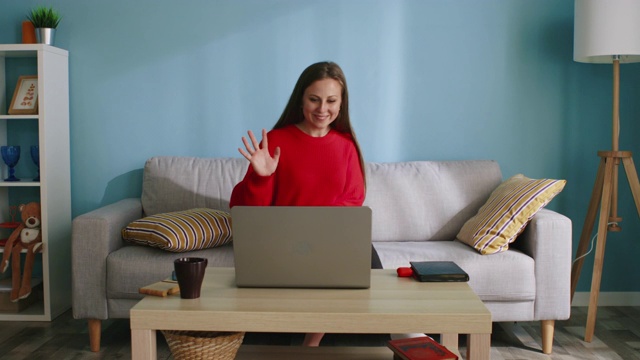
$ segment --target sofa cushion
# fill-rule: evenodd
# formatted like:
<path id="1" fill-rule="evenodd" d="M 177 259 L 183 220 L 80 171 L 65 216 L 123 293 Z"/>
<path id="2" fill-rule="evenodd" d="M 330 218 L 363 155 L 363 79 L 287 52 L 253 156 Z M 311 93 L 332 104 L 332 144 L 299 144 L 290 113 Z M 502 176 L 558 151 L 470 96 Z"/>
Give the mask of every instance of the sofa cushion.
<path id="1" fill-rule="evenodd" d="M 502 180 L 500 169 L 496 161 L 480 160 L 469 161 L 421 161 L 390 163 L 366 163 L 367 191 L 364 205 L 372 208 L 373 214 L 372 232 L 374 241 L 413 241 L 436 240 L 453 240 L 465 221 L 472 217 Z"/>
<path id="2" fill-rule="evenodd" d="M 479 209 L 478 213 L 466 222 L 458 234 L 457 239 L 473 247 L 482 254 L 494 254 L 507 250 L 510 243 L 514 241 L 534 215 L 557 195 L 564 187 L 566 180 L 542 179 L 531 179 L 519 174 L 508 179 L 497 187 L 483 206 Z"/>
<path id="3" fill-rule="evenodd" d="M 403 266 L 409 266 L 409 261 L 453 261 L 470 275 L 469 285 L 482 301 L 512 302 L 524 302 L 533 301 L 536 295 L 535 262 L 533 258 L 516 249 L 491 256 L 481 256 L 473 248 L 456 241 L 419 241 L 415 242 L 376 242 L 374 245 L 384 267 L 393 269 Z"/>
<path id="4" fill-rule="evenodd" d="M 231 225 L 231 217 L 229 213 L 218 210 L 201 208 L 182 211 L 158 214 L 135 220 L 122 230 L 123 239 L 140 245 L 146 245 L 174 252 L 181 252 L 197 250 L 221 246 L 230 242 L 232 238 Z"/>
<path id="5" fill-rule="evenodd" d="M 163 156 L 148 159 L 144 165 L 142 192 L 141 201 L 145 215 L 186 210 L 194 208 L 208 208 L 229 211 L 229 199 L 234 186 L 242 179 L 246 172 L 249 164 L 245 158 L 213 158 L 173 157 Z"/>
<path id="6" fill-rule="evenodd" d="M 109 254 L 106 260 L 106 285 L 107 297 L 111 299 L 140 299 L 144 296 L 138 293 L 139 288 L 170 277 L 174 267 L 173 262 L 176 258 L 184 257 L 186 253 L 176 253 L 146 246 L 127 245 Z M 231 243 L 220 247 L 189 252 L 187 256 L 208 258 L 208 267 L 234 267 L 233 247 Z"/>

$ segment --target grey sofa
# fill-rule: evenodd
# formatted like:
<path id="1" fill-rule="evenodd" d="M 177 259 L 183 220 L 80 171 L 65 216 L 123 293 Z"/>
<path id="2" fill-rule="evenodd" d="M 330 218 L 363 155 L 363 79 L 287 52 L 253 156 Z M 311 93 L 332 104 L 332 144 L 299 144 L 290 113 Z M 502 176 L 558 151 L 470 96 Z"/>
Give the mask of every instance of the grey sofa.
<path id="1" fill-rule="evenodd" d="M 554 321 L 568 319 L 570 311 L 571 222 L 567 217 L 544 208 L 533 219 L 507 252 L 491 255 L 481 255 L 470 247 L 454 239 L 460 228 L 479 208 L 503 179 L 496 161 L 475 161 L 366 163 L 367 189 L 365 204 L 373 209 L 373 241 L 385 269 L 406 266 L 413 260 L 453 260 L 470 274 L 469 284 L 491 312 L 493 321 L 542 321 L 542 352 L 551 353 Z M 172 260 L 185 255 L 143 246 L 131 245 L 122 241 L 121 230 L 130 222 L 146 215 L 204 207 L 226 210 L 233 186 L 244 177 L 248 164 L 243 158 L 219 158 L 153 157 L 145 163 L 141 198 L 125 199 L 74 218 L 72 235 L 73 297 L 73 314 L 76 319 L 88 319 L 92 351 L 99 351 L 101 320 L 112 318 L 129 318 L 129 309 L 143 297 L 137 292 L 140 287 L 166 278 L 173 268 Z M 209 266 L 233 266 L 233 246 L 227 245 L 222 247 L 192 252 L 188 255 L 208 258 Z"/>

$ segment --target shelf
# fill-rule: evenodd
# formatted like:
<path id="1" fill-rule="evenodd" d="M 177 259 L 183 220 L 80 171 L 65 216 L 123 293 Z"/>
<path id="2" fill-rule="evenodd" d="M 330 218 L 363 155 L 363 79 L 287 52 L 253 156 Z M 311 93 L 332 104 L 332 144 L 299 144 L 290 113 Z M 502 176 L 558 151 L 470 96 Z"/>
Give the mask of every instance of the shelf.
<path id="1" fill-rule="evenodd" d="M 4 181 L 0 180 L 0 187 L 38 187 L 42 186 L 40 182 L 32 181 Z"/>
<path id="2" fill-rule="evenodd" d="M 393 353 L 389 348 L 381 346 L 377 347 L 360 346 L 356 347 L 329 346 L 323 347 L 286 346 L 268 345 L 242 345 L 239 349 L 236 359 L 241 360 L 251 359 L 252 360 L 276 360 L 321 359 L 344 360 L 350 359 L 387 360 L 393 358 Z"/>
<path id="3" fill-rule="evenodd" d="M 0 249 L 0 254 L 4 253 L 4 247 L 3 247 L 1 248 Z M 27 249 L 23 249 L 22 248 L 21 253 L 27 253 Z M 41 252 L 37 252 L 39 253 L 36 253 L 36 255 L 39 254 L 41 254 Z M 1 312 L 0 312 L 1 315 L 3 313 Z"/>
<path id="4" fill-rule="evenodd" d="M 36 254 L 35 269 L 42 273 L 43 288 L 42 300 L 18 313 L 0 312 L 0 321 L 49 321 L 71 308 L 71 261 L 70 254 L 71 222 L 69 100 L 69 84 L 68 51 L 44 44 L 0 44 L 0 90 L 0 121 L 0 145 L 10 145 L 22 146 L 23 153 L 15 173 L 22 181 L 10 182 L 4 181 L 7 175 L 0 177 L 0 220 L 7 221 L 13 217 L 9 205 L 35 201 L 41 204 L 41 223 L 42 251 Z M 19 75 L 38 75 L 38 100 L 39 114 L 19 115 L 8 115 L 7 109 L 13 95 L 10 91 Z M 40 164 L 39 169 L 40 181 L 32 181 L 38 174 L 35 165 L 29 157 L 31 145 L 39 145 Z M 12 229 L 1 229 L 3 238 L 9 238 Z M 0 246 L 0 257 L 5 247 Z M 20 213 L 14 219 L 20 220 Z"/>
<path id="5" fill-rule="evenodd" d="M 46 316 L 44 313 L 44 305 L 42 301 L 38 301 L 22 311 L 17 313 L 7 312 L 0 312 L 0 317 L 1 321 L 49 321 L 51 320 L 50 316 Z"/>
<path id="6" fill-rule="evenodd" d="M 17 222 L 13 221 L 14 222 L 4 222 L 0 223 L 0 228 L 14 229 L 18 227 L 22 224 L 21 222 Z"/>
<path id="7" fill-rule="evenodd" d="M 57 48 L 49 45 L 39 44 L 0 44 L 0 57 L 34 57 L 37 55 L 37 51 L 45 51 L 55 53 L 59 55 L 68 56 L 68 51 L 63 49 Z"/>
<path id="8" fill-rule="evenodd" d="M 35 114 L 37 115 L 0 115 L 0 120 L 37 120 L 39 117 L 39 115 Z"/>

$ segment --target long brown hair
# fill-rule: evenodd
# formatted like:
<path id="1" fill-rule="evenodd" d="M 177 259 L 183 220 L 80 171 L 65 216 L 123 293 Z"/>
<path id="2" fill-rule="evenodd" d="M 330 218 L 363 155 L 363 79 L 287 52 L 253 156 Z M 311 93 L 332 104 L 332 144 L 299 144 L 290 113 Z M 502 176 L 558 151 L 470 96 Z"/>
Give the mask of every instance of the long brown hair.
<path id="1" fill-rule="evenodd" d="M 328 78 L 336 80 L 342 86 L 342 94 L 341 105 L 338 117 L 330 125 L 331 128 L 337 131 L 350 134 L 354 142 L 358 155 L 364 181 L 366 187 L 366 179 L 363 155 L 356 137 L 350 122 L 348 92 L 346 78 L 341 68 L 335 62 L 318 62 L 307 67 L 300 76 L 295 86 L 287 104 L 282 114 L 272 129 L 278 129 L 291 124 L 296 124 L 302 122 L 304 118 L 302 110 L 302 103 L 305 90 L 316 81 Z"/>

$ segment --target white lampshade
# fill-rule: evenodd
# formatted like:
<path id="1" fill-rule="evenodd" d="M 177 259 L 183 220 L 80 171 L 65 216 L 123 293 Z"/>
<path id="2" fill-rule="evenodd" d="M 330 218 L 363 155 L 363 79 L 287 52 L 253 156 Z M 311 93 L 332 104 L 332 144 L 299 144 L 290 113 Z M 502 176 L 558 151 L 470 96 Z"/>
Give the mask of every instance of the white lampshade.
<path id="1" fill-rule="evenodd" d="M 640 0 L 575 0 L 574 48 L 574 61 L 592 63 L 612 63 L 614 55 L 619 55 L 620 63 L 640 62 Z"/>

